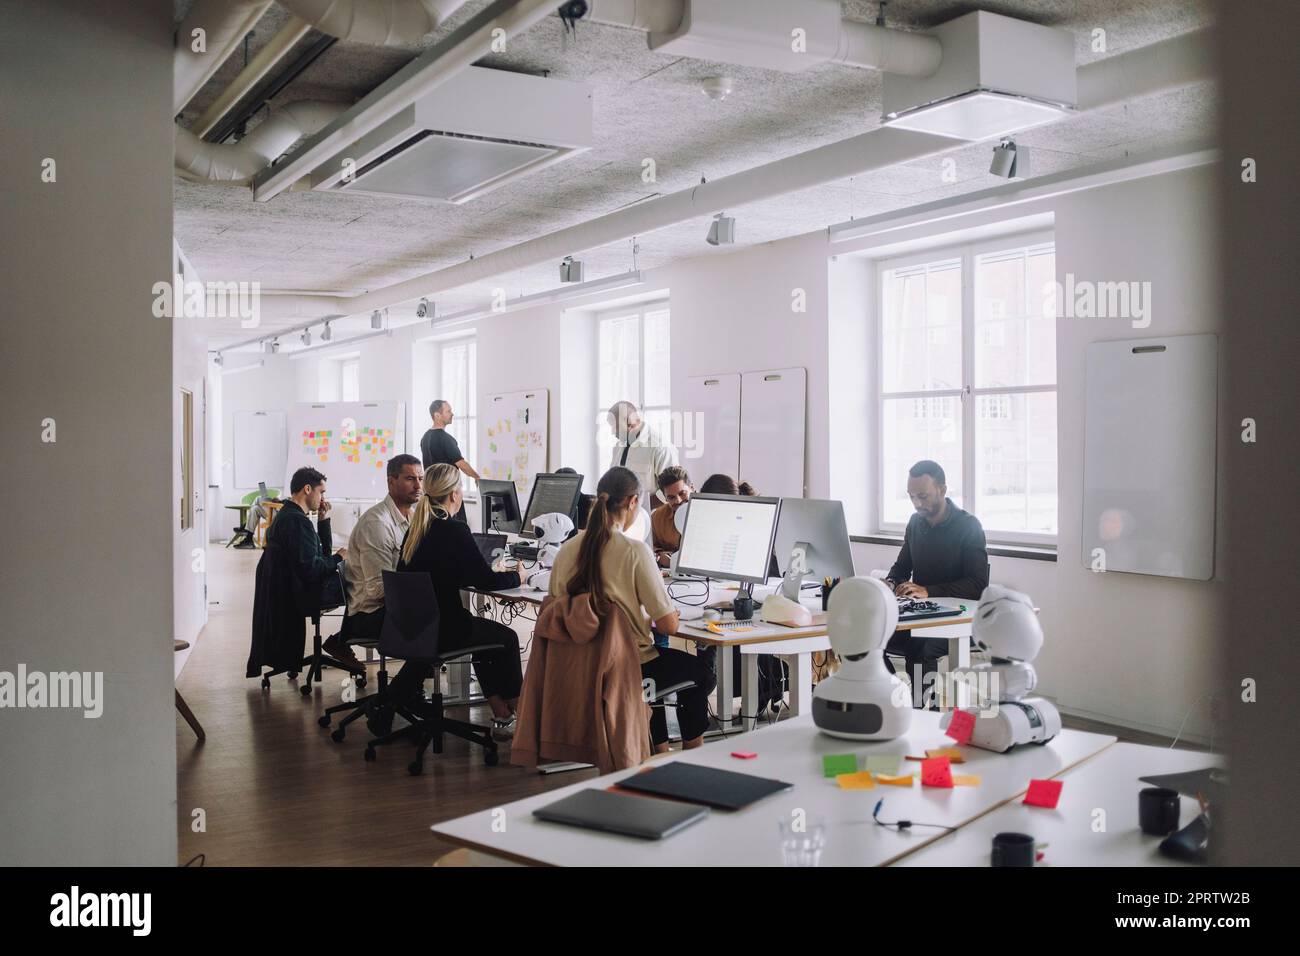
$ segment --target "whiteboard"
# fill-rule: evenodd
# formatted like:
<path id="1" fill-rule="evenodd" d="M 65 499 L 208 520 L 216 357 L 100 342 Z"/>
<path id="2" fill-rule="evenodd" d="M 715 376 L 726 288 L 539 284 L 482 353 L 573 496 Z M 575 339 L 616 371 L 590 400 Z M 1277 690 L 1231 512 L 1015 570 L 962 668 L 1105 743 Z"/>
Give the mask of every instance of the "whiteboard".
<path id="1" fill-rule="evenodd" d="M 1217 373 L 1217 337 L 1208 334 L 1094 343 L 1087 348 L 1082 556 L 1085 567 L 1109 572 L 1120 571 L 1203 580 L 1213 577 L 1215 532 Z"/>
<path id="2" fill-rule="evenodd" d="M 233 446 L 234 486 L 240 489 L 255 489 L 263 480 L 270 487 L 277 487 L 285 472 L 287 450 L 286 427 L 286 414 L 282 411 L 264 411 L 243 410 L 233 412 Z"/>
<path id="3" fill-rule="evenodd" d="M 483 478 L 515 481 L 521 507 L 526 506 L 533 479 L 537 474 L 548 470 L 548 389 L 534 389 L 522 391 L 489 395 L 480 409 L 479 424 L 480 433 L 479 454 L 483 461 L 478 469 Z"/>
<path id="4" fill-rule="evenodd" d="M 736 373 L 689 377 L 683 384 L 680 401 L 674 403 L 682 413 L 681 446 L 678 450 L 680 463 L 687 471 L 697 488 L 712 474 L 720 473 L 735 477 L 740 467 L 741 376 Z"/>
<path id="5" fill-rule="evenodd" d="M 286 476 L 303 466 L 314 467 L 326 475 L 328 498 L 376 501 L 387 495 L 386 466 L 388 459 L 405 451 L 404 403 L 394 401 L 376 402 L 333 402 L 296 404 L 290 413 L 288 430 L 289 442 Z"/>
<path id="6" fill-rule="evenodd" d="M 801 367 L 743 373 L 741 384 L 740 456 L 738 479 L 749 482 L 761 496 L 804 497 L 806 386 L 806 370 Z"/>

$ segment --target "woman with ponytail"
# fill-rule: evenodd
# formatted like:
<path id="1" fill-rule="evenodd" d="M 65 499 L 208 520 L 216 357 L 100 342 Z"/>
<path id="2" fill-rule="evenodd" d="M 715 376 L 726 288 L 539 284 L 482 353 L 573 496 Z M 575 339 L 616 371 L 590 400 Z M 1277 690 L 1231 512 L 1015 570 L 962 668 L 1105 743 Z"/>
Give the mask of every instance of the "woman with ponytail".
<path id="1" fill-rule="evenodd" d="M 701 660 L 680 650 L 655 646 L 650 626 L 668 634 L 676 632 L 678 618 L 649 545 L 623 533 L 633 525 L 639 512 L 640 483 L 633 471 L 616 465 L 601 477 L 585 528 L 563 545 L 555 561 L 550 580 L 550 594 L 558 596 L 590 593 L 599 614 L 610 613 L 615 606 L 622 609 L 637 630 L 642 676 L 663 688 L 689 679 L 696 687 L 678 692 L 678 713 L 684 749 L 699 747 L 708 724 L 708 696 L 715 686 L 714 674 Z M 668 750 L 667 723 L 663 708 L 655 708 L 650 722 L 651 735 L 656 751 Z"/>
<path id="2" fill-rule="evenodd" d="M 423 571 L 432 576 L 440 614 L 439 646 L 444 650 L 483 644 L 499 644 L 499 650 L 475 653 L 471 659 L 482 691 L 493 712 L 493 737 L 506 740 L 512 735 L 516 705 L 523 681 L 518 637 L 514 630 L 491 619 L 474 616 L 461 602 L 460 589 L 504 590 L 521 585 L 517 571 L 493 571 L 479 550 L 466 523 L 454 519 L 463 506 L 460 473 L 453 464 L 433 464 L 424 476 L 421 500 L 414 507 L 397 566 L 399 572 Z M 432 672 L 432 665 L 407 662 L 389 686 L 395 701 L 406 701 L 415 695 Z"/>

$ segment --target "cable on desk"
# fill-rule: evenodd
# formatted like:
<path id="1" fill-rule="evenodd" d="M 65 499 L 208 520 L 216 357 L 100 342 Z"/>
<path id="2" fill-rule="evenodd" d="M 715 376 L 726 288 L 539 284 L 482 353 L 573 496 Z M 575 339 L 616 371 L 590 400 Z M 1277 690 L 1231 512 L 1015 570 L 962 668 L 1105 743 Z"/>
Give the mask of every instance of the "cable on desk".
<path id="1" fill-rule="evenodd" d="M 893 822 L 880 821 L 878 815 L 885 799 L 881 798 L 877 802 L 873 811 L 873 822 L 881 827 L 893 828 L 900 832 L 918 826 L 937 828 L 951 832 L 955 831 L 957 827 L 940 824 L 927 823 L 908 820 L 900 820 Z"/>

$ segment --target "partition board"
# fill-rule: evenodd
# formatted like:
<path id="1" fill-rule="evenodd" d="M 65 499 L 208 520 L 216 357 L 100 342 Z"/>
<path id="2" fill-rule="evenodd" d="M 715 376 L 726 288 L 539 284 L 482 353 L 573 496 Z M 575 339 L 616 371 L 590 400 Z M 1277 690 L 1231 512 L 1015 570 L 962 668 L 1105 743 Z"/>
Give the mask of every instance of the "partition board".
<path id="1" fill-rule="evenodd" d="M 800 367 L 743 373 L 741 384 L 740 447 L 738 480 L 748 481 L 762 496 L 805 497 L 806 370 Z"/>
<path id="2" fill-rule="evenodd" d="M 483 478 L 515 481 L 521 506 L 525 508 L 534 476 L 548 469 L 548 424 L 549 394 L 547 389 L 533 389 L 524 391 L 488 395 L 480 408 L 479 423 L 480 432 L 479 453 L 483 461 L 479 469 Z"/>
<path id="3" fill-rule="evenodd" d="M 256 488 L 263 480 L 270 487 L 278 487 L 285 474 L 287 453 L 286 416 L 283 411 L 238 410 L 233 414 L 233 450 L 234 484 L 236 488 L 247 489 Z"/>
<path id="4" fill-rule="evenodd" d="M 673 403 L 681 411 L 683 443 L 678 450 L 680 463 L 688 471 L 697 489 L 711 474 L 720 473 L 735 477 L 740 466 L 741 404 L 741 376 L 736 373 L 689 377 L 683 384 L 680 400 Z"/>
<path id="5" fill-rule="evenodd" d="M 405 415 L 403 403 L 394 401 L 344 402 L 302 403 L 295 405 L 289 416 L 289 449 L 285 489 L 289 489 L 287 477 L 299 467 L 310 466 L 326 474 L 327 496 L 333 499 L 377 501 L 387 494 L 386 465 L 389 458 L 405 451 Z"/>

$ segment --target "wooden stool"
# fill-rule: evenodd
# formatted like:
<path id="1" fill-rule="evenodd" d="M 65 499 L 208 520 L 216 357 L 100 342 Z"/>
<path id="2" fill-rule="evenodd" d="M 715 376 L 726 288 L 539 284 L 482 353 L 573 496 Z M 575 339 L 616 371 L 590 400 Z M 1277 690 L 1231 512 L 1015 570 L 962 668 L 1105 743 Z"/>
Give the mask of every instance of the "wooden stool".
<path id="1" fill-rule="evenodd" d="M 203 741 L 207 738 L 204 730 L 183 698 L 178 689 L 175 692 L 175 701 L 177 709 L 196 735 L 198 741 Z M 174 651 L 179 652 L 190 647 L 189 643 L 175 638 L 174 643 Z"/>

